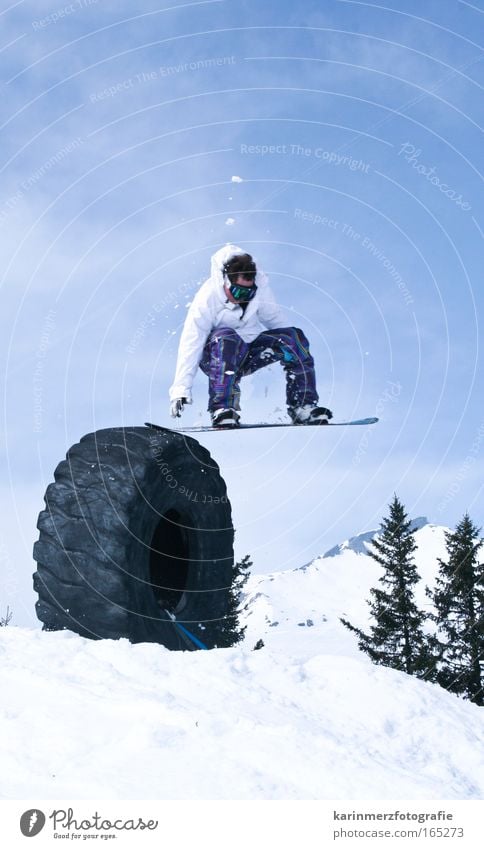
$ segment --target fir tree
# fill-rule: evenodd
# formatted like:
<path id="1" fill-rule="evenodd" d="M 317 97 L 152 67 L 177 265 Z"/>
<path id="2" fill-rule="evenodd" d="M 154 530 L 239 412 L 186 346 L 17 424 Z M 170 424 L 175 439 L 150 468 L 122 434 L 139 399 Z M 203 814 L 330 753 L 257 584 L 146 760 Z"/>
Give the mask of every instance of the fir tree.
<path id="1" fill-rule="evenodd" d="M 423 627 L 427 615 L 417 608 L 414 599 L 414 588 L 419 579 L 413 556 L 416 545 L 409 520 L 404 507 L 395 494 L 389 508 L 389 516 L 382 521 L 380 536 L 372 541 L 369 555 L 385 570 L 379 580 L 381 587 L 371 589 L 372 600 L 368 601 L 374 622 L 368 634 L 350 624 L 347 620 L 342 619 L 343 624 L 358 635 L 360 648 L 368 654 L 375 663 L 385 665 L 421 677 L 432 667 L 432 659 Z"/>
<path id="2" fill-rule="evenodd" d="M 222 622 L 217 642 L 220 647 L 228 647 L 234 645 L 242 640 L 245 634 L 246 627 L 240 625 L 240 610 L 243 598 L 243 591 L 246 583 L 249 577 L 250 570 L 253 564 L 249 555 L 245 555 L 242 560 L 235 563 L 232 583 L 229 592 L 229 609 Z"/>
<path id="3" fill-rule="evenodd" d="M 436 622 L 439 657 L 437 664 L 436 679 L 443 687 L 480 705 L 484 704 L 483 690 L 484 680 L 482 666 L 484 659 L 484 564 L 478 562 L 482 541 L 478 536 L 480 532 L 466 513 L 453 532 L 446 532 L 447 561 L 439 559 L 439 571 L 434 592 L 426 591 L 434 603 L 437 612 L 430 617 Z"/>
<path id="4" fill-rule="evenodd" d="M 9 624 L 11 620 L 13 615 L 8 606 L 7 605 L 6 616 L 4 617 L 0 617 L 0 627 L 5 627 Z"/>

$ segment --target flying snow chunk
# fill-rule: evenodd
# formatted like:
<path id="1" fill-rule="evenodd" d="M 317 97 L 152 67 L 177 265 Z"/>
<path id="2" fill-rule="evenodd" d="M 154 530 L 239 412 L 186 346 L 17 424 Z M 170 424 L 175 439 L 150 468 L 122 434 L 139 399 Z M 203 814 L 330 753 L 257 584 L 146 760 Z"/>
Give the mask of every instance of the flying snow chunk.
<path id="1" fill-rule="evenodd" d="M 234 183 L 239 183 L 243 182 L 243 179 L 239 176 L 234 175 L 234 176 L 231 177 L 231 181 Z"/>
<path id="2" fill-rule="evenodd" d="M 235 219 L 230 217 L 224 223 L 228 226 L 233 226 L 235 223 Z"/>

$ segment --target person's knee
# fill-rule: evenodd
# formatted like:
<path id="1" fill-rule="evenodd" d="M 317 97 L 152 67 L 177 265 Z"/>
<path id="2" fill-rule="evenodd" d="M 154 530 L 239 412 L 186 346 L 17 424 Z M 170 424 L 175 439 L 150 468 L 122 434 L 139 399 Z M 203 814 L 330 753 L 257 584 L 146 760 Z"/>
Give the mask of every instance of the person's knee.
<path id="1" fill-rule="evenodd" d="M 303 331 L 299 328 L 292 326 L 286 326 L 288 327 L 283 327 L 275 329 L 271 332 L 275 334 L 284 334 L 290 337 L 293 337 L 297 335 L 304 337 Z"/>
<path id="2" fill-rule="evenodd" d="M 307 337 L 303 331 L 299 328 L 294 327 L 296 328 L 292 328 L 296 341 L 306 349 L 309 349 L 309 341 Z"/>
<path id="3" fill-rule="evenodd" d="M 280 328 L 277 332 L 281 334 L 286 336 L 288 342 L 295 343 L 300 342 L 306 347 L 309 345 L 308 341 L 306 336 L 302 330 L 298 327 L 290 326 L 291 327 Z"/>

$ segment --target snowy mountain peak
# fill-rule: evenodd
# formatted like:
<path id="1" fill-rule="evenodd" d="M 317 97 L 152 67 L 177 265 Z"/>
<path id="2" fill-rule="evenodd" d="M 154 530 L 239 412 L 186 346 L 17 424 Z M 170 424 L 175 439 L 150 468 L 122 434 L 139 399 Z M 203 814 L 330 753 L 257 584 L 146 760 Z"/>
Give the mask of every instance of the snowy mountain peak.
<path id="1" fill-rule="evenodd" d="M 417 531 L 421 529 L 426 525 L 430 524 L 426 516 L 421 516 L 411 520 L 411 531 L 413 532 Z"/>
<path id="2" fill-rule="evenodd" d="M 360 554 L 368 554 L 368 546 L 374 538 L 379 533 L 380 529 L 376 529 L 361 533 L 333 547 L 324 554 L 323 558 L 333 557 L 341 554 L 348 550 Z M 428 519 L 424 515 L 411 520 L 411 531 L 415 532 L 421 529 L 428 524 Z"/>
<path id="3" fill-rule="evenodd" d="M 378 533 L 378 530 L 371 530 L 352 537 L 342 543 L 335 546 L 326 552 L 323 556 L 323 558 L 333 557 L 341 554 L 346 551 L 351 550 L 358 554 L 368 554 L 368 545 Z"/>

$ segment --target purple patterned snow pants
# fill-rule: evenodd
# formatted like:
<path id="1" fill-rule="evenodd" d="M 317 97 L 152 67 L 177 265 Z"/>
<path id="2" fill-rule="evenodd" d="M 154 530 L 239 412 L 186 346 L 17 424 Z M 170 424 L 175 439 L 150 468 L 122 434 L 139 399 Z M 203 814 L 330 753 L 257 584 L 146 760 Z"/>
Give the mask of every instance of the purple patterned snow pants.
<path id="1" fill-rule="evenodd" d="M 211 332 L 204 347 L 200 367 L 209 378 L 209 397 L 208 410 L 212 412 L 217 409 L 228 408 L 240 409 L 240 378 L 275 362 L 281 362 L 286 375 L 286 399 L 288 407 L 296 407 L 308 404 L 317 406 L 318 398 L 315 382 L 314 362 L 309 350 L 308 340 L 299 328 L 289 327 L 264 331 L 248 344 L 232 328 L 220 327 Z"/>

